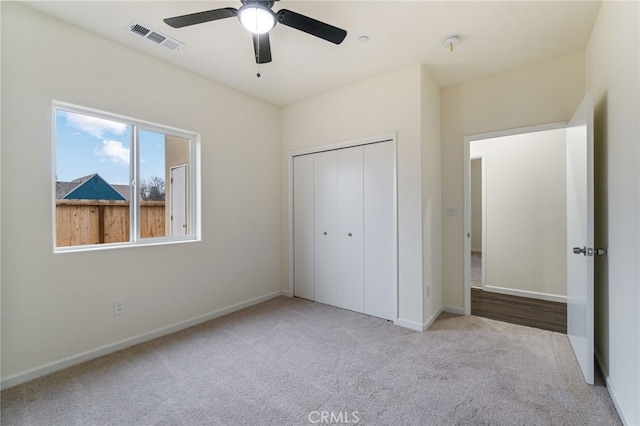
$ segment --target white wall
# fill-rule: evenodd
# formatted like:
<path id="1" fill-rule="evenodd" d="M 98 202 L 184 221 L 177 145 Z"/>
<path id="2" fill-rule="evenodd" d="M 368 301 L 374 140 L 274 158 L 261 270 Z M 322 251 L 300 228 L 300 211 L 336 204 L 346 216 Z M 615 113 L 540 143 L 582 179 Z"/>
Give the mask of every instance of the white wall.
<path id="1" fill-rule="evenodd" d="M 621 415 L 627 424 L 640 425 L 640 195 L 640 33 L 640 4 L 636 2 L 612 2 L 604 1 L 602 5 L 586 51 L 586 90 L 594 95 L 595 123 L 594 143 L 596 247 L 609 247 L 609 258 L 596 258 L 595 286 L 596 290 L 596 347 L 600 363 L 605 371 L 610 392 Z"/>
<path id="2" fill-rule="evenodd" d="M 423 79 L 428 81 L 421 66 L 415 66 L 337 90 L 282 109 L 282 157 L 286 159 L 289 151 L 326 145 L 397 131 L 398 192 L 399 312 L 400 324 L 421 329 L 424 320 L 423 303 L 423 281 L 422 152 L 423 145 L 422 122 L 422 89 Z M 428 149 L 438 151 L 430 135 L 424 139 Z M 285 167 L 282 183 L 283 191 L 288 188 L 288 171 Z M 438 194 L 434 193 L 431 201 L 434 207 L 439 208 Z M 289 240 L 288 227 L 284 226 L 283 240 L 287 245 Z M 430 220 L 431 226 L 437 228 L 438 218 L 435 214 Z M 439 251 L 439 245 L 435 245 L 432 256 L 436 256 Z M 437 163 L 439 158 L 435 157 L 429 161 Z M 285 271 L 289 271 L 289 265 L 284 265 Z M 288 198 L 284 197 L 283 203 L 287 204 Z M 288 218 L 283 217 L 283 226 Z M 433 87 L 424 90 L 433 91 Z"/>
<path id="3" fill-rule="evenodd" d="M 1 313 L 2 299 L 3 299 L 1 290 L 2 288 L 2 243 L 1 245 L 2 237 L 2 167 L 2 131 L 3 129 L 2 120 L 0 119 L 0 375 L 1 373 L 1 361 L 2 357 L 1 350 L 2 317 Z M 3 45 L 2 32 L 2 8 L 0 5 L 0 50 Z M 2 92 L 1 84 L 2 80 L 2 60 L 1 49 L 0 52 L 0 96 Z M 0 118 L 2 115 L 2 103 L 0 100 Z"/>
<path id="4" fill-rule="evenodd" d="M 281 237 L 279 109 L 64 23 L 16 3 L 2 2 L 2 266 L 2 379 L 155 330 L 260 297 L 279 293 L 283 287 Z M 53 167 L 51 101 L 55 99 L 198 132 L 202 139 L 202 242 L 59 254 L 53 255 L 52 210 Z M 112 304 L 115 299 L 125 302 L 126 314 L 114 318 Z M 252 117 L 251 126 L 246 125 L 246 117 Z"/>
<path id="5" fill-rule="evenodd" d="M 564 121 L 568 121 L 584 96 L 584 53 L 577 53 L 501 73 L 467 83 L 443 88 L 441 92 L 442 136 L 442 207 L 444 213 L 449 208 L 456 208 L 462 213 L 464 202 L 464 163 L 463 144 L 465 136 Z M 462 310 L 464 303 L 464 219 L 460 213 L 457 218 L 446 218 L 442 221 L 443 241 L 443 304 Z"/>
<path id="6" fill-rule="evenodd" d="M 442 308 L 442 227 L 441 206 L 442 191 L 441 168 L 440 160 L 441 154 L 440 107 L 440 89 L 425 68 L 422 68 L 421 88 L 422 152 L 422 215 L 423 237 L 423 324 L 428 325 L 437 318 Z"/>
<path id="7" fill-rule="evenodd" d="M 555 129 L 472 141 L 470 150 L 471 156 L 483 155 L 486 169 L 485 183 L 486 213 L 486 251 L 482 253 L 486 260 L 486 289 L 524 296 L 566 302 L 566 133 L 565 129 Z"/>
<path id="8" fill-rule="evenodd" d="M 482 228 L 483 213 L 482 210 L 482 184 L 482 159 L 472 159 L 471 162 L 470 174 L 471 180 L 471 219 L 471 250 L 474 252 L 482 252 L 482 239 L 483 241 Z"/>

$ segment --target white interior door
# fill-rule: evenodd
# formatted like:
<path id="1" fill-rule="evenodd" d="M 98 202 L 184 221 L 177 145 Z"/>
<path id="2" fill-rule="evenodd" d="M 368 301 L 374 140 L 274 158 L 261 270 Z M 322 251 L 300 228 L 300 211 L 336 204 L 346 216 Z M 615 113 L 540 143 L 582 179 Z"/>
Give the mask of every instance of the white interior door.
<path id="1" fill-rule="evenodd" d="M 187 165 L 182 165 L 180 166 L 172 167 L 170 170 L 170 177 L 171 221 L 171 235 L 187 235 L 188 231 L 187 220 L 187 200 L 186 173 Z"/>
<path id="2" fill-rule="evenodd" d="M 294 267 L 294 296 L 314 300 L 314 180 L 314 155 L 309 155 L 293 157 L 293 201 L 294 253 L 293 257 Z"/>
<path id="3" fill-rule="evenodd" d="M 363 191 L 363 146 L 336 150 L 337 168 L 337 257 L 339 302 L 337 306 L 359 312 L 364 312 L 364 271 L 363 264 L 364 260 Z"/>
<path id="4" fill-rule="evenodd" d="M 593 203 L 593 103 L 591 95 L 587 95 L 572 118 L 567 129 L 567 242 L 568 246 L 567 271 L 567 333 L 572 347 L 587 383 L 594 384 L 594 307 L 593 270 L 594 266 Z"/>
<path id="5" fill-rule="evenodd" d="M 314 236 L 315 264 L 315 301 L 336 306 L 340 306 L 337 260 L 337 195 L 337 169 L 336 150 L 314 154 L 314 203 L 315 207 Z"/>

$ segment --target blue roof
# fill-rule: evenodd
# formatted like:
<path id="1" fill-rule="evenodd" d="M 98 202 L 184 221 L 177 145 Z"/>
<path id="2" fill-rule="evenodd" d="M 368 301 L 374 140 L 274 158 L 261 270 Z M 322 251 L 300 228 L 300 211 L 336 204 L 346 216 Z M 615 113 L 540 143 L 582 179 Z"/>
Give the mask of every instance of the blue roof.
<path id="1" fill-rule="evenodd" d="M 71 199 L 110 200 L 126 201 L 124 197 L 106 181 L 96 173 L 92 175 L 79 179 L 80 183 L 76 187 L 63 197 L 63 199 Z"/>

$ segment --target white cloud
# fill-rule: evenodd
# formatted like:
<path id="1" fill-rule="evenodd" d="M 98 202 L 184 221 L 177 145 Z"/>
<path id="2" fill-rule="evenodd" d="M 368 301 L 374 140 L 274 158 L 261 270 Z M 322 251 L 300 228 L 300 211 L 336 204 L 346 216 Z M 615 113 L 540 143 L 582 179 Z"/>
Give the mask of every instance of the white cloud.
<path id="1" fill-rule="evenodd" d="M 128 129 L 128 124 L 108 120 L 76 113 L 66 112 L 65 115 L 67 122 L 70 126 L 98 138 L 104 138 L 105 133 L 110 133 L 118 135 L 124 134 Z"/>
<path id="2" fill-rule="evenodd" d="M 101 147 L 96 147 L 94 151 L 97 156 L 107 159 L 116 164 L 123 165 L 129 165 L 130 161 L 130 152 L 129 148 L 124 147 L 122 143 L 118 141 L 112 140 L 103 140 Z"/>

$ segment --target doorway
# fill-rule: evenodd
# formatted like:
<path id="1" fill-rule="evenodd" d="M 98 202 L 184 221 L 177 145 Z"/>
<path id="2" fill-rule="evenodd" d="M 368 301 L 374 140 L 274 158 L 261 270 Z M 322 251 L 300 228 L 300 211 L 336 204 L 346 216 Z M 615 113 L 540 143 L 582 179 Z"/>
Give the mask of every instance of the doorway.
<path id="1" fill-rule="evenodd" d="M 471 187 L 470 185 L 471 194 L 471 279 L 470 287 L 482 289 L 484 286 L 484 271 L 482 251 L 483 249 L 483 242 L 484 208 L 483 169 L 484 164 L 483 155 L 472 155 L 471 160 Z"/>
<path id="2" fill-rule="evenodd" d="M 566 132 L 564 124 L 554 125 L 514 130 L 497 133 L 478 135 L 466 140 L 467 158 L 466 215 L 469 219 L 465 251 L 465 313 L 562 332 L 566 332 Z"/>
<path id="3" fill-rule="evenodd" d="M 472 142 L 490 138 L 513 135 L 535 135 L 546 130 L 563 129 L 564 133 L 565 177 L 564 183 L 565 195 L 565 252 L 563 256 L 565 264 L 565 288 L 567 335 L 586 382 L 594 384 L 594 256 L 607 256 L 607 248 L 594 248 L 594 193 L 593 152 L 594 136 L 593 121 L 593 98 L 591 94 L 587 94 L 568 123 L 556 124 L 464 137 L 464 199 L 465 211 L 464 234 L 464 292 L 465 314 L 469 316 L 471 309 L 470 262 L 471 227 L 470 174 L 471 146 Z M 517 243 L 511 246 L 512 252 L 523 252 L 529 255 L 548 251 L 546 246 L 536 247 L 535 241 L 523 234 L 530 227 L 527 222 L 524 227 L 513 232 L 512 239 Z M 535 159 L 535 154 L 548 154 L 541 145 L 536 145 L 537 150 L 531 152 L 531 157 Z M 491 229 L 487 229 L 482 238 L 485 243 L 493 240 Z M 491 281 L 489 274 L 491 267 L 487 262 L 485 289 Z M 547 155 L 538 167 L 547 168 L 546 162 L 556 157 Z M 486 205 L 491 205 L 492 201 L 485 198 L 496 191 L 487 190 L 484 195 Z M 506 182 L 517 182 L 513 174 L 502 178 Z M 552 191 L 556 181 L 541 191 Z M 542 270 L 548 270 L 543 263 L 536 266 Z M 482 253 L 490 259 L 491 251 Z M 489 187 L 485 179 L 484 187 Z M 484 220 L 488 222 L 486 213 Z"/>

